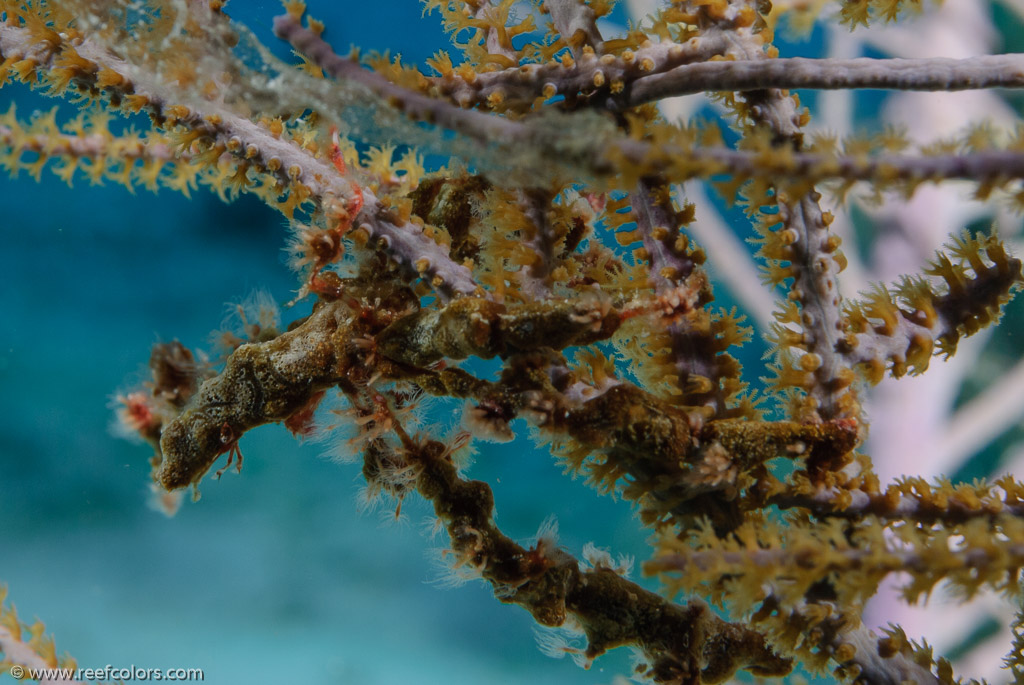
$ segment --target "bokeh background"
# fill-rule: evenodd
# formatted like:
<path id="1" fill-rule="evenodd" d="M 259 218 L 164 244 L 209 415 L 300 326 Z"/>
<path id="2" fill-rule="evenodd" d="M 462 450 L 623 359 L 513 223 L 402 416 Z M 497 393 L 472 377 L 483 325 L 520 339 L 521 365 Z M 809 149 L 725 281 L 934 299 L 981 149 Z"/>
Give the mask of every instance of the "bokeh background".
<path id="1" fill-rule="evenodd" d="M 500 605 L 482 583 L 440 588 L 435 558 L 445 543 L 424 533 L 425 504 L 409 499 L 401 519 L 358 511 L 359 466 L 334 464 L 322 444 L 299 444 L 280 426 L 265 426 L 243 437 L 244 472 L 204 483 L 200 502 L 186 502 L 173 519 L 148 507 L 149 448 L 114 437 L 112 399 L 142 381 L 151 344 L 174 339 L 204 349 L 230 303 L 263 288 L 280 304 L 289 301 L 297 284 L 281 256 L 287 233 L 283 218 L 248 196 L 226 205 L 202 188 L 189 199 L 165 190 L 155 194 L 77 180 L 71 189 L 45 170 L 39 183 L 24 176 L 0 179 L 0 575 L 23 619 L 38 618 L 82 667 L 202 667 L 209 683 L 263 683 L 607 683 L 630 670 L 626 650 L 599 659 L 589 672 L 542 655 L 533 641 L 534 623 L 522 609 Z M 1012 306 L 1003 327 L 966 344 L 954 362 L 917 379 L 885 384 L 868 399 L 874 422 L 868 450 L 887 479 L 902 473 L 953 473 L 968 479 L 1021 470 L 1024 307 Z M 626 503 L 599 497 L 579 480 L 571 480 L 525 437 L 510 445 L 483 444 L 469 475 L 492 484 L 503 531 L 527 543 L 550 514 L 560 522 L 560 542 L 577 555 L 586 542 L 645 559 L 646 539 Z M 854 201 L 838 222 L 851 263 L 845 285 L 852 295 L 872 282 L 918 269 L 952 229 L 996 225 L 1019 247 L 1019 218 L 1000 208 L 968 202 L 963 188 L 919 192 L 918 204 L 896 203 L 881 209 Z M 951 56 L 1022 48 L 1020 1 L 953 8 L 901 28 L 868 32 L 821 28 L 782 49 L 789 55 L 902 55 L 916 50 Z M 845 132 L 902 120 L 925 139 L 946 135 L 981 114 L 1005 122 L 1017 116 L 1022 100 L 1006 93 L 906 95 L 804 94 L 815 114 L 814 127 Z M 420 4 L 406 0 L 310 4 L 336 48 L 388 49 L 417 64 L 448 44 L 436 15 L 422 18 Z M 746 244 L 750 228 L 712 194 L 692 185 L 686 195 L 699 203 L 698 240 L 707 245 L 721 302 L 743 307 L 759 331 L 769 324 L 772 296 L 760 288 Z M 1005 608 L 984 598 L 936 640 L 934 615 L 905 612 L 886 602 L 876 621 L 909 621 L 908 631 L 974 661 L 970 676 L 1005 652 Z M 269 30 L 278 2 L 234 0 L 227 10 L 269 45 L 278 45 Z M 20 86 L 0 89 L 0 111 L 15 103 L 22 117 L 55 104 Z M 652 9 L 643 0 L 621 4 L 603 29 L 610 36 Z M 718 116 L 699 96 L 666 103 L 666 116 Z M 743 352 L 748 378 L 756 384 L 763 345 L 755 340 Z M 457 405 L 438 404 L 433 419 L 443 431 L 457 423 Z"/>

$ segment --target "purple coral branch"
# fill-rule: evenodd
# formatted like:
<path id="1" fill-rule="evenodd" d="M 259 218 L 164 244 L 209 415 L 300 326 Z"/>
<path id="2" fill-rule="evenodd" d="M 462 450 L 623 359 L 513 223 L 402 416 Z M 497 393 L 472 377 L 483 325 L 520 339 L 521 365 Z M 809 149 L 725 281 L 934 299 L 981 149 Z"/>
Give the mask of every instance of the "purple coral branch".
<path id="1" fill-rule="evenodd" d="M 572 46 L 574 55 L 578 61 L 582 53 L 582 45 L 589 45 L 599 52 L 603 40 L 596 24 L 596 12 L 581 0 L 544 0 L 544 7 L 551 15 L 553 25 L 564 40 Z"/>
<path id="2" fill-rule="evenodd" d="M 482 104 L 497 93 L 505 100 L 531 103 L 539 97 L 584 95 L 587 101 L 620 110 L 671 97 L 705 92 L 724 91 L 740 92 L 770 88 L 834 90 L 843 89 L 885 89 L 927 91 L 948 91 L 989 88 L 1024 88 L 1024 54 L 980 55 L 962 59 L 877 59 L 871 58 L 835 59 L 782 58 L 707 61 L 714 56 L 724 56 L 731 45 L 721 33 L 711 32 L 682 43 L 652 43 L 618 55 L 601 55 L 576 49 L 574 61 L 524 65 L 476 75 L 469 81 L 454 71 L 432 80 L 439 90 L 465 108 Z M 583 31 L 574 22 L 561 18 L 565 31 Z M 594 42 L 590 32 L 584 32 L 596 52 L 600 49 L 600 41 Z"/>
<path id="3" fill-rule="evenodd" d="M 910 521 L 931 525 L 938 523 L 955 524 L 978 518 L 993 518 L 1004 515 L 1010 517 L 1024 517 L 1024 504 L 1007 494 L 1001 497 L 996 493 L 974 501 L 953 496 L 948 497 L 943 501 L 921 493 L 927 484 L 921 481 L 921 487 L 904 493 L 899 485 L 890 485 L 885 491 L 868 491 L 856 488 L 823 487 L 810 494 L 783 493 L 770 499 L 769 503 L 782 509 L 804 508 L 819 517 L 836 517 L 853 519 L 868 516 L 895 523 Z M 847 501 L 840 505 L 840 497 L 848 497 Z"/>
<path id="4" fill-rule="evenodd" d="M 817 355 L 817 367 L 809 370 L 814 382 L 807 392 L 817 403 L 817 412 L 824 420 L 847 416 L 848 412 L 840 400 L 848 391 L 847 369 L 852 366 L 851 362 L 835 351 L 845 328 L 837 282 L 839 268 L 829 249 L 831 235 L 818 202 L 820 194 L 813 192 L 795 202 L 779 201 L 779 216 L 786 230 L 793 231 L 797 236 L 792 246 L 793 252 L 792 266 L 794 277 L 790 295 L 801 304 L 801 327 L 804 349 L 810 354 Z"/>
<path id="5" fill-rule="evenodd" d="M 506 102 L 532 103 L 537 97 L 550 97 L 557 94 L 569 96 L 580 94 L 593 95 L 608 94 L 615 83 L 627 84 L 669 72 L 678 67 L 724 54 L 730 43 L 720 31 L 695 37 L 683 44 L 667 43 L 648 43 L 635 50 L 616 55 L 607 54 L 599 57 L 594 51 L 578 50 L 574 60 L 568 62 L 552 61 L 542 64 L 525 64 L 517 67 L 477 74 L 470 80 L 453 71 L 431 80 L 439 91 L 464 107 L 482 104 L 497 93 Z M 610 103 L 613 108 L 627 108 L 635 103 L 625 104 L 631 93 L 624 91 L 623 95 Z M 605 100 L 594 97 L 590 101 L 607 104 Z M 574 24 L 567 22 L 566 31 Z M 599 48 L 600 41 L 591 44 Z"/>
<path id="6" fill-rule="evenodd" d="M 318 157 L 303 147 L 273 133 L 222 103 L 192 98 L 187 114 L 174 117 L 178 123 L 203 134 L 212 149 L 219 146 L 239 162 L 260 164 L 286 189 L 295 181 L 309 189 L 310 199 L 319 207 L 328 209 L 338 202 L 350 206 L 358 195 L 362 195 L 362 207 L 354 222 L 372 237 L 380 238 L 391 255 L 407 268 L 414 269 L 426 278 L 444 298 L 457 294 L 472 294 L 479 289 L 468 268 L 451 260 L 447 250 L 423 234 L 422 228 L 409 222 L 395 220 L 381 206 L 375 195 L 338 171 L 327 159 Z M 181 101 L 181 94 L 143 69 L 135 68 L 99 43 L 84 37 L 75 47 L 80 56 L 101 67 L 115 72 L 126 79 L 125 91 L 146 98 L 147 106 L 156 116 L 165 117 L 171 106 Z M 49 67 L 57 53 L 53 46 L 32 43 L 27 29 L 0 23 L 0 55 L 7 57 L 20 56 L 34 60 L 40 68 Z"/>
<path id="7" fill-rule="evenodd" d="M 817 152 L 790 152 L 767 158 L 763 150 L 737 150 L 724 147 L 687 147 L 669 142 L 661 145 L 620 137 L 573 141 L 575 158 L 555 160 L 562 163 L 577 164 L 585 171 L 601 176 L 617 173 L 622 163 L 643 166 L 650 173 L 666 172 L 673 182 L 716 174 L 728 174 L 744 178 L 765 177 L 819 181 L 832 179 L 869 180 L 879 177 L 911 184 L 925 180 L 955 179 L 987 180 L 1024 178 L 1024 153 L 1018 151 L 994 150 L 967 153 L 914 156 L 887 154 L 870 157 L 854 155 L 834 155 Z M 461 109 L 449 103 L 399 86 L 349 60 L 335 54 L 329 44 L 288 16 L 275 18 L 275 33 L 336 78 L 358 81 L 415 119 L 438 124 L 486 144 L 496 143 L 519 146 L 530 144 L 541 149 L 540 160 L 547 162 L 560 149 L 549 138 L 553 133 L 529 121 L 515 121 L 478 111 Z M 623 161 L 618 164 L 612 161 L 617 155 Z"/>
<path id="8" fill-rule="evenodd" d="M 462 295 L 479 294 L 483 292 L 467 267 L 452 261 L 448 250 L 424 234 L 422 227 L 409 221 L 399 222 L 392 218 L 384 220 L 379 201 L 370 189 L 363 187 L 364 208 L 357 218 L 358 226 L 371 236 L 383 242 L 385 250 L 407 268 L 413 268 L 427 279 L 445 300 L 452 295 Z"/>
<path id="9" fill-rule="evenodd" d="M 929 58 L 925 59 L 822 59 L 792 58 L 753 60 L 718 61 L 678 66 L 664 73 L 645 76 L 631 84 L 628 101 L 630 106 L 668 97 L 710 91 L 745 91 L 769 88 L 788 89 L 886 89 L 932 91 L 948 91 L 991 88 L 1024 88 L 1024 54 L 1011 54 L 978 56 L 962 59 Z"/>
<path id="10" fill-rule="evenodd" d="M 336 79 L 354 81 L 364 86 L 380 97 L 390 102 L 414 119 L 431 122 L 462 133 L 483 143 L 521 140 L 522 127 L 511 121 L 469 110 L 463 110 L 438 100 L 391 83 L 382 76 L 366 69 L 354 61 L 337 55 L 329 44 L 288 15 L 275 17 L 274 24 L 275 35 L 291 44 L 293 48 L 305 55 L 315 64 Z"/>
<path id="11" fill-rule="evenodd" d="M 656 293 L 663 294 L 671 290 L 686 279 L 698 266 L 688 251 L 672 249 L 673 243 L 679 235 L 677 219 L 669 198 L 656 199 L 656 191 L 648 181 L 641 181 L 629 197 L 638 228 L 650 265 L 650 277 Z M 686 317 L 667 325 L 666 332 L 670 340 L 670 357 L 680 388 L 685 388 L 696 378 L 707 378 L 713 390 L 700 399 L 712 408 L 715 416 L 723 416 L 726 412 L 726 397 L 721 391 L 715 350 L 706 343 L 707 331 L 702 331 Z"/>
<path id="12" fill-rule="evenodd" d="M 536 261 L 523 267 L 521 273 L 522 279 L 520 284 L 523 291 L 535 299 L 543 299 L 551 294 L 551 276 L 555 263 L 555 248 L 556 238 L 548 213 L 552 198 L 551 193 L 541 189 L 528 189 L 518 192 L 518 203 L 524 214 L 534 226 L 534 233 L 524 241 L 537 255 Z"/>
<path id="13" fill-rule="evenodd" d="M 810 151 L 806 152 L 782 151 L 774 159 L 766 158 L 763 150 L 736 150 L 722 146 L 686 148 L 669 144 L 656 151 L 657 159 L 651 159 L 653 147 L 641 141 L 620 141 L 615 145 L 631 163 L 647 164 L 654 170 L 660 169 L 669 172 L 678 167 L 684 180 L 718 174 L 727 174 L 744 178 L 804 179 L 819 182 L 840 179 L 851 181 L 867 181 L 882 177 L 894 183 L 900 181 L 907 183 L 959 179 L 975 181 L 1024 178 L 1024 153 L 1014 150 L 986 150 L 955 154 L 919 155 L 881 154 L 876 156 L 836 155 Z"/>

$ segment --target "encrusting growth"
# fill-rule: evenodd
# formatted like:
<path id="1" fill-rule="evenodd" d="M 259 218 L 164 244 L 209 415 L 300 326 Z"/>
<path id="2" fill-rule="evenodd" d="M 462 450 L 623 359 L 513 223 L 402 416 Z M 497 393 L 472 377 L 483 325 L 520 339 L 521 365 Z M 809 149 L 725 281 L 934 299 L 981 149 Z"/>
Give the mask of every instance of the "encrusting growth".
<path id="1" fill-rule="evenodd" d="M 82 104 L 82 114 L 64 122 L 58 109 L 22 120 L 13 107 L 0 117 L 0 165 L 38 177 L 47 166 L 68 184 L 77 178 L 189 193 L 204 185 L 226 199 L 253 192 L 290 221 L 289 262 L 313 311 L 282 328 L 274 316 L 240 314 L 242 332 L 222 334 L 223 365 L 212 365 L 177 341 L 153 347 L 150 383 L 118 398 L 122 423 L 153 446 L 153 476 L 167 509 L 217 465 L 242 467 L 241 437 L 262 424 L 281 423 L 299 437 L 343 426 L 367 484 L 367 497 L 401 502 L 416 493 L 431 502 L 458 573 L 484 579 L 500 601 L 524 607 L 539 624 L 585 636 L 582 649 L 548 641 L 547 652 L 574 655 L 585 665 L 613 647 L 633 645 L 643 657 L 637 674 L 659 683 L 720 683 L 741 669 L 763 678 L 785 676 L 798 664 L 862 683 L 955 682 L 950 665 L 894 627 L 880 638 L 861 625 L 860 611 L 887 575 L 903 570 L 908 601 L 945 582 L 967 597 L 989 588 L 1020 601 L 1024 540 L 1024 486 L 1012 478 L 963 485 L 911 477 L 883 486 L 860 446 L 871 424 L 859 396 L 883 377 L 925 373 L 936 355 L 952 356 L 961 339 L 995 323 L 1024 280 L 1022 265 L 995 233 L 955 235 L 924 271 L 844 302 L 838 284 L 847 262 L 825 205 L 868 186 L 874 193 L 911 195 L 920 184 L 960 178 L 975 183 L 977 198 L 998 197 L 1019 210 L 1024 204 L 1024 137 L 980 127 L 941 145 L 913 146 L 898 133 L 838 140 L 805 131 L 811 117 L 788 88 L 884 88 L 932 90 L 1023 86 L 1020 54 L 952 60 L 780 59 L 772 34 L 785 12 L 755 0 L 672 0 L 621 36 L 605 38 L 597 22 L 613 10 L 608 0 L 543 0 L 528 9 L 512 0 L 427 0 L 424 10 L 439 13 L 459 55 L 437 52 L 428 73 L 380 55 L 337 54 L 301 1 L 288 1 L 273 29 L 303 60 L 298 68 L 280 62 L 228 17 L 221 0 L 0 0 L 0 85 L 14 79 Z M 679 603 L 639 587 L 609 563 L 582 564 L 548 535 L 526 549 L 495 527 L 492 489 L 460 472 L 458 454 L 472 443 L 514 440 L 521 419 L 569 472 L 634 503 L 656 546 L 643 571 L 660 578 Z M 716 308 L 704 250 L 690 236 L 699 216 L 679 183 L 705 180 L 752 219 L 765 283 L 786 293 L 771 331 L 766 393 L 750 390 L 734 350 L 753 334 L 738 313 Z M 730 132 L 717 122 L 669 124 L 656 107 L 664 98 L 707 90 L 724 109 Z M 461 401 L 463 430 L 444 441 L 415 431 L 425 395 Z M 890 0 L 842 2 L 840 20 L 851 25 L 894 19 L 907 3 Z M 0 616 L 2 666 L 26 660 L 16 623 Z M 152 123 L 144 132 L 119 129 L 112 116 L 143 113 Z M 487 378 L 464 360 L 497 360 L 499 372 Z M 427 173 L 420 153 L 443 154 L 449 164 Z M 797 23 L 814 19 L 803 5 L 789 13 Z M 1020 655 L 1012 653 L 1006 665 L 1020 682 Z"/>
<path id="2" fill-rule="evenodd" d="M 638 646 L 646 661 L 645 674 L 658 681 L 720 683 L 742 667 L 759 676 L 778 676 L 790 672 L 790 661 L 773 654 L 759 634 L 723 621 L 698 600 L 685 606 L 674 605 L 607 569 L 581 570 L 577 561 L 563 550 L 540 538 L 534 548 L 526 550 L 502 534 L 492 523 L 493 498 L 489 487 L 481 482 L 462 479 L 452 463 L 448 446 L 432 440 L 419 444 L 403 435 L 404 456 L 417 472 L 416 487 L 432 503 L 452 542 L 452 553 L 489 583 L 501 601 L 524 606 L 541 626 L 569 626 L 588 637 L 585 659 L 589 662 L 608 649 L 627 644 Z"/>

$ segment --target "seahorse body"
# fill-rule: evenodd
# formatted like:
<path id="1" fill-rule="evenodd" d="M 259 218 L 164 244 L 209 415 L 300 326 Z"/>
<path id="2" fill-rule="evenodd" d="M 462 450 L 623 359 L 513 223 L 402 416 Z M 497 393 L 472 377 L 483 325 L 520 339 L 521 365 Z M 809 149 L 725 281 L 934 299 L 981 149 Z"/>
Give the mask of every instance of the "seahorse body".
<path id="1" fill-rule="evenodd" d="M 229 358 L 224 369 L 219 375 L 205 381 L 180 414 L 163 428 L 160 440 L 161 462 L 156 478 L 164 488 L 171 490 L 197 483 L 221 454 L 229 451 L 244 432 L 262 424 L 284 420 L 307 405 L 315 393 L 335 385 L 344 374 L 346 359 L 341 352 L 348 337 L 349 323 L 346 310 L 338 304 L 327 304 L 319 307 L 302 325 L 267 342 L 243 344 Z"/>

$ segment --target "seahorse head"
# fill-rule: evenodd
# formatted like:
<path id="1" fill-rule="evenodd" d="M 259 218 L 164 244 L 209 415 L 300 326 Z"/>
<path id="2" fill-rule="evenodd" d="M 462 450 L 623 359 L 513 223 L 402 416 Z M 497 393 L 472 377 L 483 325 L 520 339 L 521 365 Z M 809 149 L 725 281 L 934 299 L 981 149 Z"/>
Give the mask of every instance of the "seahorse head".
<path id="1" fill-rule="evenodd" d="M 192 409 L 184 412 L 164 427 L 160 440 L 162 460 L 156 479 L 167 490 L 182 488 L 199 481 L 220 455 L 228 451 L 238 436 L 224 420 L 222 412 L 205 409 Z"/>

